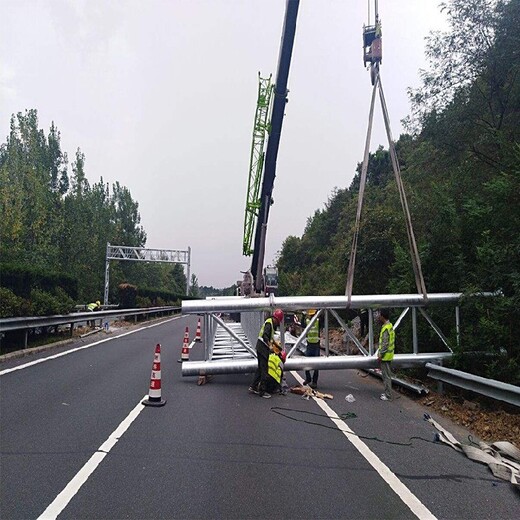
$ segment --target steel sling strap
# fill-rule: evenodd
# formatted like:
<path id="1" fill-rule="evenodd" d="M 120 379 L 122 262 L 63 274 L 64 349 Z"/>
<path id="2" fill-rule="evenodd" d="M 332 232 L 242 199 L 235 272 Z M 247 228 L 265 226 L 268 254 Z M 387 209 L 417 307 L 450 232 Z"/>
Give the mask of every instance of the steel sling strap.
<path id="1" fill-rule="evenodd" d="M 410 214 L 404 188 L 401 177 L 399 165 L 395 148 L 394 142 L 392 138 L 387 108 L 382 86 L 381 80 L 379 77 L 379 90 L 382 109 L 389 145 L 389 149 L 393 168 L 404 214 L 412 262 L 418 293 L 422 293 L 424 297 L 425 303 L 427 303 L 428 297 L 422 271 L 419 253 L 417 247 Z"/>
<path id="2" fill-rule="evenodd" d="M 377 88 L 379 80 L 379 75 L 377 75 L 374 83 L 371 101 L 368 126 L 362 167 L 360 179 L 360 183 L 357 208 L 356 219 L 350 256 L 347 277 L 346 291 L 347 301 L 347 307 L 350 307 L 352 292 L 357 246 L 360 226 L 360 222 L 365 188 L 369 156 L 369 152 L 372 128 L 373 116 Z"/>
<path id="3" fill-rule="evenodd" d="M 370 139 L 371 135 L 376 88 L 379 87 L 380 98 L 387 136 L 389 143 L 389 149 L 393 168 L 404 213 L 409 244 L 416 284 L 418 292 L 423 294 L 425 302 L 427 302 L 427 293 L 421 267 L 420 259 L 415 240 L 411 218 L 401 177 L 397 156 L 392 138 L 388 114 L 380 77 L 379 71 L 377 68 L 373 89 L 365 149 L 361 175 L 355 226 L 347 276 L 346 294 L 347 298 L 347 307 L 350 307 L 352 292 L 356 257 L 362 207 L 368 166 Z"/>

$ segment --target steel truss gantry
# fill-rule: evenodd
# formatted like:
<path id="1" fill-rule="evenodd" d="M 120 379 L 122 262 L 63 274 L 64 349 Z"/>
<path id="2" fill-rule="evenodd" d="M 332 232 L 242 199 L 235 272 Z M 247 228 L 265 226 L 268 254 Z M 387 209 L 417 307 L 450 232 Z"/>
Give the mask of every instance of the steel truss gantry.
<path id="1" fill-rule="evenodd" d="M 413 354 L 395 354 L 393 364 L 400 367 L 423 366 L 427 363 L 440 363 L 453 354 L 446 337 L 427 312 L 429 307 L 450 305 L 455 307 L 455 322 L 458 344 L 460 340 L 460 323 L 459 302 L 464 295 L 460 293 L 430 293 L 428 297 L 428 307 L 424 306 L 424 298 L 422 294 L 377 295 L 355 296 L 342 296 L 317 296 L 250 298 L 240 297 L 182 301 L 182 314 L 198 314 L 204 316 L 204 339 L 205 360 L 182 362 L 182 376 L 241 373 L 254 372 L 257 365 L 255 347 L 257 337 L 266 312 L 272 312 L 276 307 L 286 311 L 299 311 L 311 308 L 319 310 L 296 341 L 288 349 L 285 370 L 371 369 L 379 367 L 374 347 L 373 312 L 382 307 L 401 308 L 402 312 L 393 325 L 397 330 L 405 316 L 411 311 L 413 344 Z M 329 313 L 333 316 L 362 353 L 361 355 L 338 356 L 329 357 L 328 333 Z M 324 314 L 325 357 L 293 357 L 313 322 Z M 337 312 L 346 309 L 369 309 L 369 339 L 368 350 L 363 346 Z M 417 310 L 422 315 L 439 337 L 446 348 L 444 352 L 420 353 L 417 331 Z M 238 323 L 228 324 L 221 318 L 221 313 L 240 314 L 241 328 Z M 215 355 L 215 349 L 222 353 L 223 336 L 227 338 L 226 350 L 230 355 Z M 478 293 L 474 297 L 495 297 L 498 293 Z M 215 334 L 219 334 L 219 343 L 216 348 Z M 285 338 L 282 325 L 281 336 L 282 343 Z"/>
<path id="2" fill-rule="evenodd" d="M 104 301 L 104 305 L 108 305 L 109 287 L 109 272 L 110 260 L 138 261 L 143 262 L 177 263 L 187 265 L 187 276 L 186 295 L 189 291 L 190 274 L 191 248 L 183 250 L 149 249 L 137 247 L 123 246 L 117 246 L 107 243 L 105 273 Z"/>

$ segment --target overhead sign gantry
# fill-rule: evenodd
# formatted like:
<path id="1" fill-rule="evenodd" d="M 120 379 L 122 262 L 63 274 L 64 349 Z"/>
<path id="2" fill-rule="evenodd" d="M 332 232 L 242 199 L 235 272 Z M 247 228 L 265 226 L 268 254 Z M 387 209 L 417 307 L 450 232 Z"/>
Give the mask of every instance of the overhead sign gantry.
<path id="1" fill-rule="evenodd" d="M 187 250 L 145 249 L 147 248 L 124 246 L 117 246 L 107 243 L 105 277 L 104 300 L 104 305 L 108 305 L 109 285 L 109 270 L 110 260 L 117 260 L 166 263 L 177 263 L 187 265 L 187 274 L 186 295 L 189 291 L 191 250 L 189 246 Z"/>

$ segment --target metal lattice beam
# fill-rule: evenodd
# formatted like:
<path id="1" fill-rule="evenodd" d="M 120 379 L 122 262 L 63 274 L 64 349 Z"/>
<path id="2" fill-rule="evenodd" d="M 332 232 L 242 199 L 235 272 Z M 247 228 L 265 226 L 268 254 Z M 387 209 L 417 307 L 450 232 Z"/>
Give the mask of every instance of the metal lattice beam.
<path id="1" fill-rule="evenodd" d="M 154 249 L 148 249 L 135 247 L 121 246 L 115 246 L 108 244 L 107 249 L 107 260 L 120 260 L 141 261 L 156 262 L 175 263 L 188 264 L 190 257 L 190 250 L 176 250 Z"/>
<path id="2" fill-rule="evenodd" d="M 124 246 L 114 246 L 107 242 L 105 273 L 104 305 L 108 305 L 109 287 L 109 268 L 110 260 L 137 261 L 146 262 L 177 263 L 187 265 L 187 273 L 186 294 L 189 294 L 190 272 L 191 251 L 190 247 L 186 250 L 147 249 L 138 247 Z"/>

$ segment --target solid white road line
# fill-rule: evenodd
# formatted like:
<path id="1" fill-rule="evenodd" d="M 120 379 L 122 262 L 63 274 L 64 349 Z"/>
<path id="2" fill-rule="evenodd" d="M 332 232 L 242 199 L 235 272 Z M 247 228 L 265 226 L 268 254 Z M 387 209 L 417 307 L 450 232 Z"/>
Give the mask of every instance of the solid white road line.
<path id="1" fill-rule="evenodd" d="M 398 478 L 369 448 L 344 421 L 339 418 L 335 411 L 330 408 L 323 399 L 313 397 L 314 400 L 359 452 L 380 475 L 411 511 L 421 520 L 438 520 L 430 511 Z M 291 373 L 300 384 L 303 383 L 303 379 L 295 372 L 291 371 Z"/>
<path id="2" fill-rule="evenodd" d="M 38 520 L 46 520 L 55 519 L 60 514 L 105 457 L 130 426 L 144 408 L 142 401 L 149 396 L 145 395 L 131 412 L 108 438 L 98 449 L 54 500 L 38 518 Z"/>
<path id="3" fill-rule="evenodd" d="M 54 359 L 85 349 L 116 339 L 150 328 L 161 325 L 180 318 L 182 316 L 178 316 L 150 325 L 145 326 L 138 329 L 107 338 L 90 344 L 79 347 L 54 355 L 48 357 L 42 358 L 11 368 L 0 371 L 0 376 L 1 376 L 14 371 L 19 370 Z"/>

